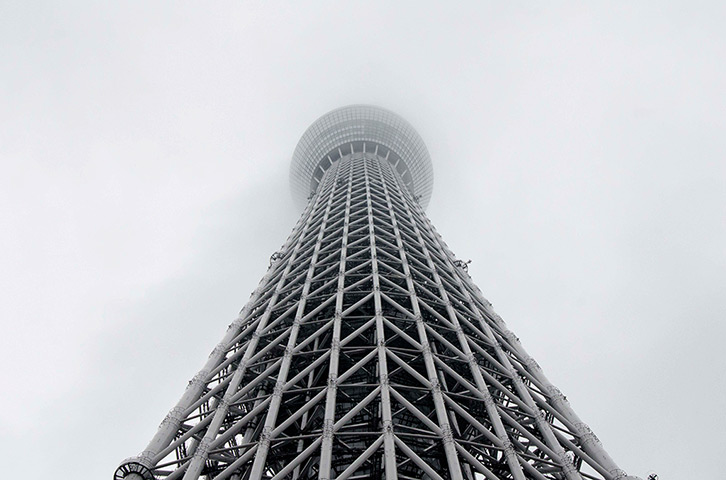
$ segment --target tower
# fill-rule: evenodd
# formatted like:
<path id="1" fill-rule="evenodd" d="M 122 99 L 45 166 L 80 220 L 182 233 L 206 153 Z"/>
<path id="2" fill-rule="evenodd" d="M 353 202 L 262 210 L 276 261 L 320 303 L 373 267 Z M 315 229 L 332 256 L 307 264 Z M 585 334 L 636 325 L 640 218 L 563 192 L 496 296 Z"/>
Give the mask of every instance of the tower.
<path id="1" fill-rule="evenodd" d="M 351 106 L 334 110 L 314 122 L 302 137 L 294 153 L 291 169 L 291 190 L 305 210 L 281 250 L 272 254 L 270 267 L 250 299 L 140 456 L 125 460 L 113 475 L 115 480 L 185 479 L 275 480 L 292 479 L 513 479 L 520 480 L 631 479 L 617 465 L 497 314 L 468 276 L 466 264 L 456 259 L 424 214 L 434 185 L 431 162 L 424 143 L 410 125 L 395 114 L 372 106 Z"/>

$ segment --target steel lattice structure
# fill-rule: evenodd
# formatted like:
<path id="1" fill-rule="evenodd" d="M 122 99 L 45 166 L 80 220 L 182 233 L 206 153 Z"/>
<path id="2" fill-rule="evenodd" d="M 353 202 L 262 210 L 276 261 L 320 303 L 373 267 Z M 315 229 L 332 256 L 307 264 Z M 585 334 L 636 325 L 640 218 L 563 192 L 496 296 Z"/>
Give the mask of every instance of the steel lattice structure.
<path id="1" fill-rule="evenodd" d="M 305 210 L 283 248 L 272 256 L 270 266 L 251 298 L 141 455 L 124 461 L 115 474 L 115 480 L 278 479 L 538 479 L 631 479 L 617 465 L 497 314 L 435 230 L 422 208 L 430 199 L 433 178 L 428 153 L 415 131 L 396 115 L 375 107 L 353 106 L 330 112 L 312 125 L 298 145 L 292 164 L 292 187 L 299 200 L 307 199 Z"/>

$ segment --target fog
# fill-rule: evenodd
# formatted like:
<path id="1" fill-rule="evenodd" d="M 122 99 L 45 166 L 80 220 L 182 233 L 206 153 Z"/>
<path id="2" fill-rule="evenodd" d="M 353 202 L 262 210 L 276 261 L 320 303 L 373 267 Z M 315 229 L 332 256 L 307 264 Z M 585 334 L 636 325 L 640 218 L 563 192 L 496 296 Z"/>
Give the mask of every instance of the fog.
<path id="1" fill-rule="evenodd" d="M 110 478 L 119 461 L 140 452 L 250 295 L 299 215 L 289 193 L 288 167 L 295 144 L 309 124 L 330 109 L 353 103 L 371 103 L 397 112 L 415 126 L 429 148 L 434 166 L 434 193 L 427 213 L 457 257 L 472 261 L 469 270 L 476 283 L 623 470 L 642 477 L 656 471 L 662 479 L 721 478 L 720 459 L 726 456 L 726 386 L 724 361 L 726 268 L 726 66 L 726 9 L 721 2 L 553 2 L 459 2 L 454 6 L 436 2 L 76 2 L 4 2 L 0 4 L 0 317 L 0 444 L 5 478 Z"/>

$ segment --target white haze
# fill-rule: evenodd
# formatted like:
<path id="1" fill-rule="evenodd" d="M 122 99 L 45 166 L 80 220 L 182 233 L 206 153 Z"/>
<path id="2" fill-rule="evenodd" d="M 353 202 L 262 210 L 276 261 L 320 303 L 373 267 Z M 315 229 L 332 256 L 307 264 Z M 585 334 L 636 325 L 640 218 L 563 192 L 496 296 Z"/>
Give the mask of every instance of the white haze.
<path id="1" fill-rule="evenodd" d="M 726 257 L 726 67 L 726 11 L 722 2 L 347 2 L 4 2 L 0 3 L 0 320 L 0 442 L 4 478 L 109 479 L 120 460 L 140 452 L 265 272 L 270 256 L 284 241 L 297 218 L 288 190 L 287 165 L 297 140 L 309 124 L 326 111 L 351 103 L 373 103 L 400 113 L 418 128 L 434 160 L 435 188 L 428 214 L 457 256 L 472 261 L 470 270 L 477 284 L 623 469 L 644 478 L 654 470 L 662 480 L 722 478 L 726 447 L 725 325 Z"/>

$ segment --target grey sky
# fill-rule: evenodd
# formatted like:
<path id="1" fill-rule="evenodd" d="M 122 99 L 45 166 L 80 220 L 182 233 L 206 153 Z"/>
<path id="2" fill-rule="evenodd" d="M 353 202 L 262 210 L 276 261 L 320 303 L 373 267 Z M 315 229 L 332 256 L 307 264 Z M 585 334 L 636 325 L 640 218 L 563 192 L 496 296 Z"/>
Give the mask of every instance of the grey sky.
<path id="1" fill-rule="evenodd" d="M 396 2 L 215 2 L 4 2 L 0 3 L 0 322 L 0 444 L 5 478 L 109 478 L 120 460 L 140 452 L 265 272 L 269 257 L 283 242 L 298 217 L 287 189 L 289 160 L 299 136 L 320 114 L 349 103 L 372 103 L 398 112 L 415 126 L 430 149 L 435 171 L 434 194 L 427 212 L 458 257 L 472 260 L 470 272 L 488 299 L 624 470 L 644 478 L 654 470 L 664 479 L 721 477 L 720 459 L 726 456 L 725 306 L 726 276 L 726 9 L 721 2 L 458 3 Z"/>

